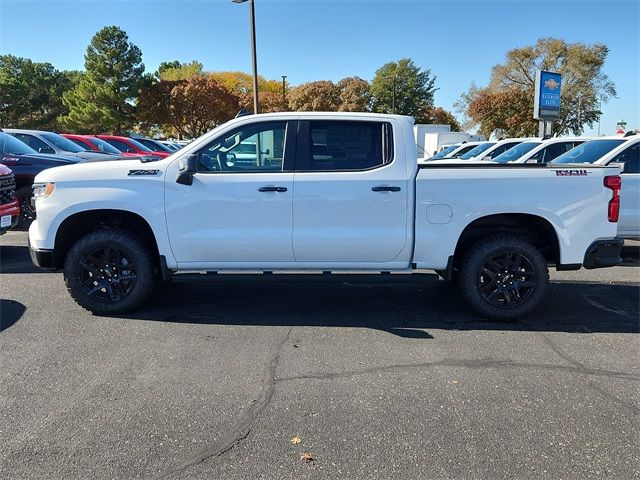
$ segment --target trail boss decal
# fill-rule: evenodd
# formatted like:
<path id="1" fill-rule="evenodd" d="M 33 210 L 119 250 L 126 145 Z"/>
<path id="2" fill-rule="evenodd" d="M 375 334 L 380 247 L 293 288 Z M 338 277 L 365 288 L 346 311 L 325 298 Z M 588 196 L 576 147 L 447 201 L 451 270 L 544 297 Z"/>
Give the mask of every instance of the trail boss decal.
<path id="1" fill-rule="evenodd" d="M 136 169 L 132 170 L 129 170 L 128 175 L 129 176 L 151 175 L 155 175 L 159 173 L 159 169 Z"/>
<path id="2" fill-rule="evenodd" d="M 556 176 L 587 176 L 589 172 L 587 170 L 581 169 L 577 169 L 573 170 L 554 170 L 556 174 Z"/>

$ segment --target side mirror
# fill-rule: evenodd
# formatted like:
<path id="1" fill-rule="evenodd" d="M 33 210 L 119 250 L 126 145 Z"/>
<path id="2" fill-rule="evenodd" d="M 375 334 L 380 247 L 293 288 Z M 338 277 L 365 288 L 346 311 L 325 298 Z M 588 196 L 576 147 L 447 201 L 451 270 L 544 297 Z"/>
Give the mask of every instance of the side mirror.
<path id="1" fill-rule="evenodd" d="M 176 179 L 177 183 L 190 186 L 193 182 L 193 175 L 197 172 L 198 158 L 197 154 L 191 154 L 186 157 L 179 160 L 178 173 Z"/>
<path id="2" fill-rule="evenodd" d="M 492 160 L 492 157 L 489 155 L 485 156 L 482 159 L 482 161 L 488 161 Z"/>

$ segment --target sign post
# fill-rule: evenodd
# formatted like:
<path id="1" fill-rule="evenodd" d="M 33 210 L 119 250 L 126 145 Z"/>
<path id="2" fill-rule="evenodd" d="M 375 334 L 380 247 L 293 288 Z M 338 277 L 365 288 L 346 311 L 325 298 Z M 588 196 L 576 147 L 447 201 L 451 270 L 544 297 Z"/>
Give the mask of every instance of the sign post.
<path id="1" fill-rule="evenodd" d="M 547 71 L 538 71 L 535 80 L 535 92 L 533 118 L 540 120 L 539 133 L 542 138 L 550 138 L 552 134 L 552 122 L 559 117 L 560 109 L 561 74 Z"/>

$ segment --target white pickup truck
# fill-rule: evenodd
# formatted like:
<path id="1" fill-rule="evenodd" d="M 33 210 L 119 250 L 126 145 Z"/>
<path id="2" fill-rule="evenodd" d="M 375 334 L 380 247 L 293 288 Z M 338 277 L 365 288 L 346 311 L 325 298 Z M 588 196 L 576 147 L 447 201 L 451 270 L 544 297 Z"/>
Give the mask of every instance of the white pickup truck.
<path id="1" fill-rule="evenodd" d="M 617 265 L 623 241 L 615 236 L 620 183 L 619 168 L 588 165 L 578 169 L 540 165 L 418 165 L 411 118 L 397 115 L 316 112 L 265 114 L 239 117 L 216 128 L 169 157 L 153 162 L 120 160 L 82 164 L 46 170 L 37 176 L 34 191 L 37 218 L 29 229 L 30 253 L 36 266 L 63 270 L 68 291 L 78 304 L 97 314 L 124 312 L 140 305 L 151 293 L 157 280 L 191 272 L 258 271 L 329 271 L 410 272 L 416 269 L 433 269 L 447 280 L 456 281 L 467 302 L 484 316 L 507 320 L 527 314 L 541 299 L 548 284 L 548 265 L 563 270 Z"/>

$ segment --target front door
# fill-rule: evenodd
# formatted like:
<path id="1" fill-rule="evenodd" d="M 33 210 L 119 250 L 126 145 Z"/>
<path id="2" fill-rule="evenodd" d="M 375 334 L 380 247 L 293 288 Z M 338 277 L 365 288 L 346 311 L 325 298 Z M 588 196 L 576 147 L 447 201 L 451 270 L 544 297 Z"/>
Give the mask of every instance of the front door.
<path id="1" fill-rule="evenodd" d="M 222 268 L 258 268 L 293 260 L 292 227 L 293 173 L 289 171 L 289 165 L 295 152 L 291 141 L 295 142 L 295 122 L 278 121 L 248 124 L 223 133 L 198 151 L 198 171 L 193 177 L 193 185 L 182 185 L 175 182 L 175 173 L 167 171 L 165 198 L 167 225 L 172 250 L 180 268 Z"/>

